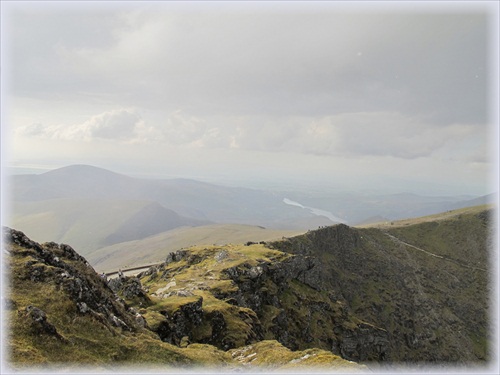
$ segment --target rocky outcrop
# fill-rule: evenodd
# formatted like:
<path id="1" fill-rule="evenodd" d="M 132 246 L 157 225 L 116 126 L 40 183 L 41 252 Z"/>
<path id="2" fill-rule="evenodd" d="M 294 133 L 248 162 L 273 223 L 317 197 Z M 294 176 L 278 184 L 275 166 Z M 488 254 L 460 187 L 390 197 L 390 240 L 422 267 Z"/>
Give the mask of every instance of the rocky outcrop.
<path id="1" fill-rule="evenodd" d="M 118 295 L 125 300 L 130 302 L 139 307 L 146 307 L 152 303 L 150 298 L 145 290 L 144 290 L 140 281 L 137 277 L 117 277 L 108 281 L 108 285 L 112 291 Z"/>
<path id="2" fill-rule="evenodd" d="M 280 253 L 270 259 L 251 260 L 238 251 L 232 251 L 228 247 L 215 249 L 183 250 L 170 254 L 164 264 L 153 267 L 137 276 L 156 290 L 151 294 L 167 303 L 171 297 L 188 296 L 161 312 L 162 317 L 152 314 L 151 318 L 162 321 L 153 327 L 163 340 L 180 346 L 184 337 L 191 342 L 207 343 L 226 350 L 257 342 L 265 338 L 274 339 L 292 350 L 301 350 L 314 347 L 329 350 L 350 360 L 384 360 L 390 357 L 387 332 L 371 324 L 366 323 L 352 315 L 345 304 L 337 298 L 338 293 L 324 288 L 321 277 L 324 271 L 318 257 L 302 254 L 290 256 Z M 199 300 L 192 302 L 197 289 L 211 294 L 209 309 Z M 262 244 L 246 244 L 244 250 L 264 253 L 271 251 Z M 182 281 L 185 275 L 205 281 L 191 282 Z"/>
<path id="3" fill-rule="evenodd" d="M 32 328 L 34 335 L 48 335 L 62 341 L 66 341 L 63 336 L 58 333 L 56 327 L 51 323 L 47 319 L 46 313 L 42 310 L 34 306 L 30 305 L 24 309 L 24 315 L 28 320 L 27 324 Z"/>
<path id="4" fill-rule="evenodd" d="M 332 352 L 339 354 L 344 358 L 354 359 L 359 362 L 372 361 L 382 362 L 390 359 L 389 354 L 390 347 L 389 342 L 389 335 L 386 331 L 366 323 L 361 323 L 354 329 L 346 329 L 342 326 L 338 327 L 338 332 L 342 340 L 338 342 L 333 342 Z"/>
<path id="5" fill-rule="evenodd" d="M 15 275 L 21 279 L 26 279 L 36 283 L 55 283 L 57 287 L 64 291 L 68 297 L 74 304 L 75 310 L 82 314 L 88 314 L 108 326 L 113 326 L 128 330 L 133 330 L 137 329 L 135 317 L 123 300 L 117 297 L 109 287 L 106 280 L 98 276 L 94 269 L 69 245 L 52 243 L 39 244 L 31 240 L 21 232 L 12 229 L 4 228 L 4 243 L 17 245 L 16 256 L 28 259 L 24 264 L 20 274 Z"/>
<path id="6" fill-rule="evenodd" d="M 247 263 L 226 269 L 224 273 L 238 286 L 238 291 L 226 294 L 219 294 L 217 298 L 233 300 L 240 306 L 248 307 L 257 313 L 260 320 L 269 322 L 264 336 L 273 338 L 292 350 L 302 350 L 313 346 L 330 350 L 346 359 L 355 361 L 374 360 L 386 360 L 390 357 L 388 332 L 371 324 L 364 323 L 350 314 L 346 306 L 336 299 L 336 293 L 321 288 L 321 265 L 317 257 L 297 255 L 280 262 L 269 263 L 264 261 L 253 267 Z"/>
<path id="7" fill-rule="evenodd" d="M 196 328 L 201 325 L 203 318 L 202 302 L 203 298 L 200 297 L 194 301 L 183 304 L 171 314 L 166 311 L 160 311 L 164 318 L 154 329 L 162 341 L 168 342 L 172 344 L 180 346 L 183 341 L 193 342 L 193 333 Z"/>

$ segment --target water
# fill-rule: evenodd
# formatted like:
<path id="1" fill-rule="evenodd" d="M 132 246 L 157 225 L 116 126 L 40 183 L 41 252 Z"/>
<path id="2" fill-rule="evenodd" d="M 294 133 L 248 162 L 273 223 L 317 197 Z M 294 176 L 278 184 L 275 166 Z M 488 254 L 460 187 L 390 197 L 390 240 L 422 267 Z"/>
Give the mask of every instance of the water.
<path id="1" fill-rule="evenodd" d="M 327 217 L 329 219 L 333 222 L 338 223 L 347 223 L 342 219 L 336 216 L 330 212 L 328 211 L 316 208 L 305 206 L 297 202 L 291 200 L 287 198 L 284 198 L 283 201 L 286 205 L 296 206 L 309 211 L 314 214 L 314 215 Z"/>

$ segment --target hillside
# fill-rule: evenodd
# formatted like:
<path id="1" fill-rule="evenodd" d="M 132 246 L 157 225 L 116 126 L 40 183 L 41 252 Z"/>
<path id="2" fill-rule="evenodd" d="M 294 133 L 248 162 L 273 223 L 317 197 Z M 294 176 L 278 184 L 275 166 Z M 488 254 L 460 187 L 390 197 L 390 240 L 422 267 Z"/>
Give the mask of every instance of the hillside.
<path id="1" fill-rule="evenodd" d="M 490 296 L 493 291 L 491 262 L 495 243 L 495 229 L 492 209 L 483 206 L 449 212 L 429 217 L 385 224 L 369 228 L 352 228 L 342 225 L 324 228 L 304 235 L 273 243 L 274 248 L 290 253 L 317 257 L 324 266 L 320 272 L 324 288 L 337 290 L 355 315 L 387 330 L 389 334 L 391 358 L 396 361 L 437 363 L 442 362 L 480 362 L 492 357 L 488 341 L 492 332 L 490 317 Z"/>
<path id="2" fill-rule="evenodd" d="M 93 265 L 96 270 L 108 272 L 139 265 L 158 263 L 162 262 L 168 253 L 195 245 L 213 244 L 222 245 L 229 243 L 245 243 L 250 241 L 257 242 L 275 240 L 300 234 L 304 232 L 267 229 L 263 227 L 237 224 L 212 224 L 203 226 L 191 227 L 183 227 L 171 230 L 139 240 L 128 241 L 90 251 L 86 255 L 86 259 Z"/>
<path id="3" fill-rule="evenodd" d="M 313 367 L 335 369 L 342 371 L 357 371 L 363 368 L 325 350 L 313 349 L 302 351 L 292 351 L 274 340 L 251 340 L 240 342 L 241 346 L 223 350 L 209 344 L 182 342 L 169 343 L 161 336 L 167 333 L 164 326 L 158 334 L 159 317 L 169 317 L 164 309 L 176 305 L 180 307 L 171 317 L 174 323 L 170 332 L 182 332 L 187 328 L 181 324 L 188 319 L 202 318 L 216 312 L 217 308 L 190 303 L 193 298 L 174 296 L 170 300 L 147 295 L 135 278 L 117 279 L 108 282 L 99 276 L 88 263 L 69 246 L 52 243 L 39 244 L 29 239 L 21 232 L 5 228 L 3 238 L 5 263 L 9 268 L 9 290 L 2 307 L 9 331 L 4 341 L 5 350 L 3 368 L 9 371 L 33 372 L 42 368 L 46 372 L 115 371 L 186 371 L 215 369 L 233 372 L 252 369 L 271 370 L 309 368 Z M 118 290 L 123 297 L 133 299 L 127 302 L 118 296 L 111 288 Z M 220 332 L 225 331 L 225 327 L 221 327 Z"/>
<path id="4" fill-rule="evenodd" d="M 16 364 L 66 361 L 103 364 L 159 362 L 194 365 L 206 363 L 228 369 L 259 364 L 276 368 L 299 365 L 327 365 L 354 366 L 353 361 L 375 369 L 381 366 L 413 366 L 432 365 L 439 369 L 452 365 L 467 370 L 485 369 L 492 359 L 491 344 L 493 329 L 490 314 L 492 286 L 491 259 L 495 241 L 495 230 L 492 207 L 484 206 L 443 213 L 439 215 L 367 228 L 354 228 L 341 224 L 310 231 L 305 234 L 268 243 L 256 243 L 194 246 L 168 254 L 165 261 L 133 277 L 113 278 L 106 284 L 85 261 L 67 245 L 36 244 L 19 232 L 7 230 L 8 249 L 12 267 L 12 291 L 8 304 L 14 331 L 9 346 Z M 59 349 L 67 339 L 74 346 Z"/>
<path id="5" fill-rule="evenodd" d="M 184 226 L 195 226 L 207 224 L 210 222 L 179 216 L 175 211 L 163 207 L 155 202 L 144 200 L 88 199 L 78 199 L 63 198 L 28 202 L 13 202 L 12 207 L 12 212 L 9 218 L 9 225 L 23 230 L 39 242 L 52 241 L 69 243 L 78 248 L 83 256 L 93 250 L 121 242 L 142 239 L 149 236 Z"/>
<path id="6" fill-rule="evenodd" d="M 100 168 L 84 165 L 73 165 L 37 175 L 19 175 L 9 177 L 7 187 L 9 208 L 5 215 L 6 225 L 21 230 L 38 242 L 53 241 L 73 244 L 84 257 L 93 252 L 92 262 L 96 255 L 95 250 L 103 248 L 102 253 L 96 257 L 101 259 L 107 256 L 109 246 L 121 243 L 126 247 L 128 242 L 143 239 L 180 228 L 195 227 L 214 223 L 223 224 L 257 225 L 272 229 L 304 231 L 311 225 L 328 225 L 333 223 L 324 217 L 319 222 L 313 214 L 284 204 L 281 196 L 274 193 L 249 189 L 224 187 L 186 179 L 152 180 L 133 178 Z M 181 243 L 182 237 L 174 241 Z"/>

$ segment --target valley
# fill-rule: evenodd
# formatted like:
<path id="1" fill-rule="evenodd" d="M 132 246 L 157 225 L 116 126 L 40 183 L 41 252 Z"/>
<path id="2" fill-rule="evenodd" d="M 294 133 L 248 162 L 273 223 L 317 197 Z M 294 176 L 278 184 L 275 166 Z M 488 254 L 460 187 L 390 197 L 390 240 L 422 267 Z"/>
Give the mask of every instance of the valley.
<path id="1" fill-rule="evenodd" d="M 222 243 L 244 243 L 248 241 L 267 241 L 295 235 L 324 226 L 329 226 L 340 222 L 349 225 L 368 225 L 375 222 L 414 218 L 469 206 L 495 202 L 496 195 L 480 197 L 426 197 L 409 194 L 386 195 L 318 190 L 319 192 L 262 190 L 223 186 L 187 179 L 156 180 L 135 178 L 87 165 L 72 165 L 37 175 L 14 175 L 9 177 L 5 221 L 5 225 L 21 230 L 38 242 L 52 241 L 71 244 L 100 271 L 107 271 L 140 263 L 144 264 L 160 261 L 162 252 L 195 245 Z"/>

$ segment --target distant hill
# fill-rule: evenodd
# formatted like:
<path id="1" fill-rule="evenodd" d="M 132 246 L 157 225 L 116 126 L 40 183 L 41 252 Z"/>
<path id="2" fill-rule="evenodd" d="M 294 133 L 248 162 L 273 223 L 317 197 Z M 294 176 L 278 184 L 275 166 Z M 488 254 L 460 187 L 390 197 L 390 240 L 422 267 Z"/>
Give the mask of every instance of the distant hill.
<path id="1" fill-rule="evenodd" d="M 86 254 L 91 250 L 121 242 L 145 238 L 152 235 L 183 226 L 194 226 L 207 224 L 210 222 L 183 217 L 173 211 L 160 206 L 157 202 L 129 200 L 63 198 L 28 202 L 13 202 L 12 207 L 12 213 L 8 224 L 22 229 L 41 242 L 50 241 L 56 241 L 71 244 L 79 248 L 82 254 Z"/>
<path id="2" fill-rule="evenodd" d="M 238 243 L 270 241 L 292 236 L 303 233 L 299 231 L 291 231 L 267 229 L 262 227 L 237 224 L 213 224 L 197 227 L 182 227 L 151 236 L 143 239 L 118 243 L 114 245 L 104 247 L 88 252 L 86 257 L 97 270 L 107 272 L 134 266 L 162 262 L 170 252 L 196 245 L 223 245 L 231 243 Z"/>
<path id="3" fill-rule="evenodd" d="M 305 205 L 313 207 L 318 207 L 333 212 L 337 216 L 343 217 L 348 225 L 359 225 L 371 220 L 375 217 L 380 217 L 389 220 L 396 220 L 423 216 L 460 208 L 486 204 L 498 203 L 498 194 L 492 194 L 480 197 L 458 196 L 422 196 L 415 194 L 405 193 L 381 195 L 377 194 L 362 194 L 354 192 L 341 193 L 333 192 L 330 194 L 324 194 L 316 196 L 312 196 L 298 193 L 295 195 L 289 194 L 293 199 L 298 201 Z"/>
<path id="4" fill-rule="evenodd" d="M 11 189 L 11 198 L 14 202 L 33 203 L 46 200 L 65 198 L 69 199 L 112 200 L 128 200 L 156 202 L 165 208 L 173 211 L 182 216 L 194 219 L 222 223 L 236 223 L 279 228 L 283 227 L 282 222 L 315 217 L 311 213 L 285 205 L 282 201 L 283 197 L 275 193 L 251 189 L 226 187 L 185 179 L 153 180 L 133 178 L 95 167 L 82 165 L 74 165 L 37 175 L 19 175 L 10 177 Z"/>
<path id="5" fill-rule="evenodd" d="M 494 194 L 490 194 L 472 199 L 467 200 L 454 203 L 449 205 L 448 208 L 449 210 L 460 209 L 458 208 L 486 205 L 498 204 L 498 201 L 499 197 L 498 193 L 492 193 Z"/>
<path id="6" fill-rule="evenodd" d="M 144 184 L 139 180 L 101 168 L 86 165 L 72 165 L 36 175 L 15 175 L 10 178 L 14 187 L 12 191 L 14 201 L 36 201 L 65 198 L 92 199 L 105 199 L 109 198 L 116 199 L 141 199 Z"/>

